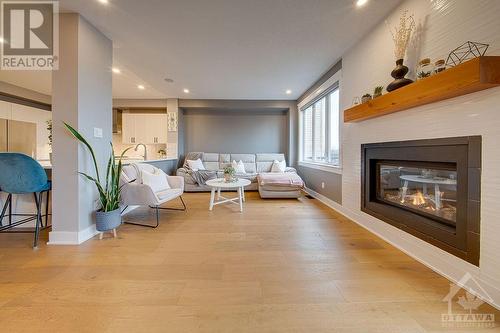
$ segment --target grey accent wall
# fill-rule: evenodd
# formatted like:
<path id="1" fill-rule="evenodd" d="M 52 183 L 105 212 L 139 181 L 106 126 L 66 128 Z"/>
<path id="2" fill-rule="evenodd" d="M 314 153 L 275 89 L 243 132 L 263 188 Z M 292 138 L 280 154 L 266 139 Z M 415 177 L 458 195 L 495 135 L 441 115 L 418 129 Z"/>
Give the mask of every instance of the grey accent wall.
<path id="1" fill-rule="evenodd" d="M 306 187 L 340 204 L 342 203 L 342 175 L 335 173 L 325 171 L 311 168 L 306 166 L 297 166 L 298 173 L 302 177 L 306 184 Z M 325 82 L 338 71 L 342 68 L 342 60 L 339 60 L 308 89 L 299 97 L 297 104 L 309 95 L 313 93 Z M 298 159 L 298 111 L 294 120 L 293 118 L 295 129 L 297 134 L 295 138 L 296 155 Z M 322 187 L 322 183 L 324 183 L 324 188 Z"/>
<path id="2" fill-rule="evenodd" d="M 281 111 L 210 111 L 186 110 L 183 115 L 184 131 L 183 135 L 185 151 L 219 152 L 234 153 L 267 153 L 283 152 L 288 155 L 288 133 L 287 112 Z"/>
<path id="3" fill-rule="evenodd" d="M 197 147 L 220 153 L 224 150 L 240 152 L 276 152 L 276 148 L 285 153 L 290 165 L 295 165 L 297 153 L 297 102 L 290 100 L 179 100 L 179 149 L 180 161 L 182 161 L 184 153 L 193 150 Z M 202 137 L 198 134 L 194 135 L 192 130 L 199 128 L 207 134 L 202 143 L 198 139 L 193 141 L 195 136 Z M 209 125 L 213 130 L 208 133 L 206 124 L 211 123 L 218 118 L 222 118 L 215 127 Z M 201 117 L 201 113 L 207 114 L 205 126 L 193 118 Z M 232 133 L 238 133 L 241 138 L 236 141 Z M 200 142 L 199 146 L 196 142 Z"/>

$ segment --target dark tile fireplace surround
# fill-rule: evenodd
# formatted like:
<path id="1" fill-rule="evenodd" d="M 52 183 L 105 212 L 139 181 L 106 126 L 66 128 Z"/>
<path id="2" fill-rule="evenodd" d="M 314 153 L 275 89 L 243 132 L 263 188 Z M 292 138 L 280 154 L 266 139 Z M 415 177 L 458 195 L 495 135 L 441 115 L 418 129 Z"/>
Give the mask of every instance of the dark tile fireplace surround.
<path id="1" fill-rule="evenodd" d="M 469 137 L 459 137 L 409 141 L 363 144 L 361 148 L 362 177 L 361 210 L 475 265 L 479 266 L 481 151 L 481 136 L 471 136 Z"/>

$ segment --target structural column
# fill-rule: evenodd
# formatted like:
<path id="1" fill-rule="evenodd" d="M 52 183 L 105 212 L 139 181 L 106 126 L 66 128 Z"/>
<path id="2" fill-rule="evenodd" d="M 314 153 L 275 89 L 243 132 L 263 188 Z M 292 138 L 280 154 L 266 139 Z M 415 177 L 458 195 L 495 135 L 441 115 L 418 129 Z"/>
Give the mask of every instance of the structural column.
<path id="1" fill-rule="evenodd" d="M 110 142 L 112 138 L 112 42 L 82 17 L 77 14 L 61 14 L 59 34 L 59 69 L 53 72 L 52 102 L 53 118 L 53 172 L 52 231 L 49 236 L 49 244 L 78 244 L 90 238 L 96 234 L 93 214 L 96 209 L 97 193 L 93 185 L 76 173 L 79 171 L 94 174 L 93 166 L 89 152 L 71 136 L 63 126 L 63 122 L 67 122 L 85 136 L 94 148 L 99 164 L 101 176 L 105 173 L 106 162 L 110 152 Z"/>

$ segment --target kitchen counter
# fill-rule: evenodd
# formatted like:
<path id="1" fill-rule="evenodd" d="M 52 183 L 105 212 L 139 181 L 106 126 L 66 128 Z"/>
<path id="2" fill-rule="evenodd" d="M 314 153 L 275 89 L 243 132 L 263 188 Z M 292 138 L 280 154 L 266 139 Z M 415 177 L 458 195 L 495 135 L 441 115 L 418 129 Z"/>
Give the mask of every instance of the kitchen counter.
<path id="1" fill-rule="evenodd" d="M 38 160 L 38 164 L 39 162 L 41 166 L 46 170 L 50 170 L 52 169 L 52 165 L 50 160 Z"/>
<path id="2" fill-rule="evenodd" d="M 171 161 L 179 159 L 177 158 L 163 158 L 159 159 L 150 159 L 146 160 L 136 159 L 123 159 L 122 162 L 123 165 L 127 165 L 133 163 L 150 163 L 166 161 Z"/>
<path id="3" fill-rule="evenodd" d="M 177 158 L 163 158 L 159 159 L 150 159 L 146 160 L 138 159 L 123 159 L 122 162 L 123 165 L 127 165 L 133 163 L 150 163 L 166 161 L 170 161 L 177 160 Z M 46 160 L 40 160 L 38 161 L 43 168 L 47 170 L 51 170 L 52 169 L 52 165 L 50 161 Z"/>

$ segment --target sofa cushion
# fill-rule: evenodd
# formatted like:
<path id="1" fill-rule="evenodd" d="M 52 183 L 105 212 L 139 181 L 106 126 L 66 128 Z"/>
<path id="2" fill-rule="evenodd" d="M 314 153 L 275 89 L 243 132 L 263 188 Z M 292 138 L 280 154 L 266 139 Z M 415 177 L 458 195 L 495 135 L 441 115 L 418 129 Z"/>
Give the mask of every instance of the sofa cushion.
<path id="1" fill-rule="evenodd" d="M 201 159 L 198 159 L 194 160 L 186 160 L 187 165 L 191 170 L 196 171 L 201 170 L 205 170 L 206 168 L 204 164 Z"/>
<path id="2" fill-rule="evenodd" d="M 243 161 L 243 163 L 245 167 L 245 171 L 248 173 L 255 173 L 256 171 L 256 166 L 255 164 L 256 158 L 255 154 L 231 154 L 230 156 L 230 160 Z"/>
<path id="3" fill-rule="evenodd" d="M 226 153 L 223 153 L 219 154 L 219 163 L 230 163 L 231 161 L 231 159 L 230 154 Z"/>
<path id="4" fill-rule="evenodd" d="M 264 153 L 260 154 L 256 154 L 256 172 L 258 173 L 267 172 L 271 172 L 272 167 L 274 160 L 281 161 L 285 160 L 284 154 L 278 153 L 279 154 L 267 153 Z"/>
<path id="5" fill-rule="evenodd" d="M 237 178 L 246 179 L 252 182 L 252 183 L 257 182 L 257 173 L 236 173 L 235 175 Z"/>
<path id="6" fill-rule="evenodd" d="M 273 163 L 271 170 L 271 172 L 278 172 L 280 173 L 285 172 L 286 168 L 286 163 L 284 160 L 280 161 L 275 160 Z"/>
<path id="7" fill-rule="evenodd" d="M 219 154 L 217 153 L 204 153 L 203 156 L 203 163 L 207 171 L 208 170 L 213 171 L 217 171 L 219 168 Z"/>
<path id="8" fill-rule="evenodd" d="M 246 172 L 246 170 L 244 164 L 241 160 L 237 162 L 236 160 L 233 160 L 231 164 L 232 168 L 234 169 L 236 173 L 240 173 L 245 174 Z"/>

